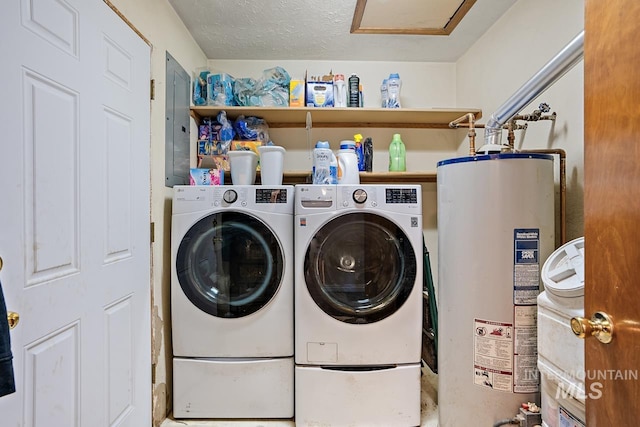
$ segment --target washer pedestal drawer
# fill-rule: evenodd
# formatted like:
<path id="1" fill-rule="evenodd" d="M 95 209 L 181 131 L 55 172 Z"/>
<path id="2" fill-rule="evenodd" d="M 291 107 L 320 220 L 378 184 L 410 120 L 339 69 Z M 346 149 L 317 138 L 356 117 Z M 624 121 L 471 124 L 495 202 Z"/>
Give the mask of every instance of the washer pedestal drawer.
<path id="1" fill-rule="evenodd" d="M 294 366 L 293 357 L 266 359 L 233 358 L 227 359 L 197 359 L 173 358 L 173 373 L 174 395 L 173 414 L 175 418 L 292 418 L 294 409 Z"/>

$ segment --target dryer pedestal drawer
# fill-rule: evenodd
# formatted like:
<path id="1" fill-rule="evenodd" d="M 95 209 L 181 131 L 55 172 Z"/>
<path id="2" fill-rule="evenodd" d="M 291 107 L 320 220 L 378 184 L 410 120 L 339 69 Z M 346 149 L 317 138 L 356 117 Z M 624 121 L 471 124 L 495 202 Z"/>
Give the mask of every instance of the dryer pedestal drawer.
<path id="1" fill-rule="evenodd" d="M 272 359 L 192 359 L 174 358 L 173 365 L 174 398 L 173 413 L 175 418 L 248 418 L 252 419 L 269 418 L 292 418 L 294 414 L 294 366 L 293 357 Z"/>
<path id="2" fill-rule="evenodd" d="M 408 427 L 420 425 L 421 395 L 421 368 L 419 364 L 403 365 L 376 370 L 367 370 L 365 366 L 350 367 L 343 370 L 336 368 L 326 368 L 310 366 L 295 366 L 295 398 L 296 426 L 351 426 Z"/>

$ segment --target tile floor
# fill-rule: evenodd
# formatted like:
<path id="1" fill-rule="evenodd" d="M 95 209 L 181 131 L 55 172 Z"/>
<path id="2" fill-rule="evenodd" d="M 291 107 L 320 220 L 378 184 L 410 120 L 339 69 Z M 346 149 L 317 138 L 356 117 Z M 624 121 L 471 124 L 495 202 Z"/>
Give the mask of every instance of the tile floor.
<path id="1" fill-rule="evenodd" d="M 161 425 L 161 427 L 267 427 L 295 427 L 295 422 L 288 420 L 218 420 L 176 420 L 168 417 Z M 421 402 L 421 427 L 438 427 L 437 400 L 437 375 L 433 374 L 430 369 L 427 367 L 423 368 Z"/>

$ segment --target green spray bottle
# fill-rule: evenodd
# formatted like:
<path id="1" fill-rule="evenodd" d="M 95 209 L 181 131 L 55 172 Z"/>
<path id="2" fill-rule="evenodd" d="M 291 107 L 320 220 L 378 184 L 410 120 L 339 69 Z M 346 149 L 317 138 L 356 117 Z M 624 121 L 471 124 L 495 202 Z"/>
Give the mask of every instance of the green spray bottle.
<path id="1" fill-rule="evenodd" d="M 394 134 L 391 142 L 389 148 L 389 171 L 399 172 L 400 171 L 406 171 L 406 149 L 404 144 L 401 139 L 400 134 Z"/>

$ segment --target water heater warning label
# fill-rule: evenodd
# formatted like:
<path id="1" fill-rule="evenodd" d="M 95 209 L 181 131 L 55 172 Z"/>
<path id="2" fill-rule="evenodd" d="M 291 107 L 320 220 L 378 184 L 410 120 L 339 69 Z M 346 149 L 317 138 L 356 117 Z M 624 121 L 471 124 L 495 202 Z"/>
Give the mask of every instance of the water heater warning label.
<path id="1" fill-rule="evenodd" d="M 514 255 L 513 284 L 514 288 L 513 295 L 515 305 L 529 305 L 537 303 L 537 297 L 539 293 L 540 277 L 539 253 L 540 249 L 539 229 L 514 229 Z"/>
<path id="2" fill-rule="evenodd" d="M 514 384 L 513 393 L 533 393 L 539 391 L 539 378 L 537 366 L 537 306 L 533 305 L 529 306 L 514 306 Z"/>
<path id="3" fill-rule="evenodd" d="M 501 391 L 511 392 L 513 385 L 513 325 L 509 323 L 504 323 L 478 319 L 474 319 L 474 384 L 479 386 Z"/>

